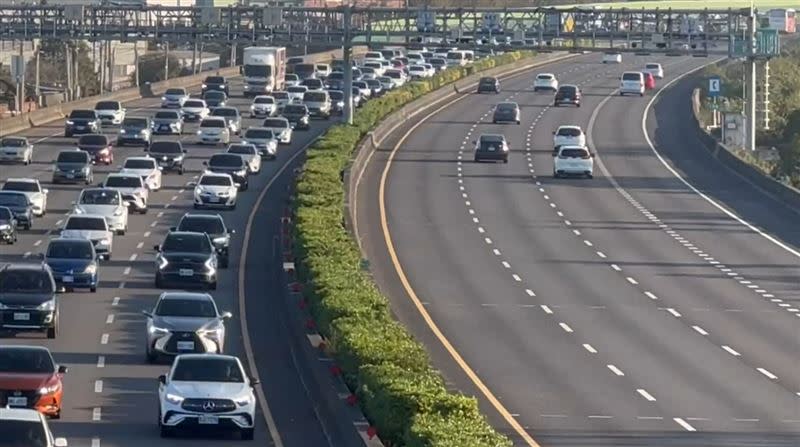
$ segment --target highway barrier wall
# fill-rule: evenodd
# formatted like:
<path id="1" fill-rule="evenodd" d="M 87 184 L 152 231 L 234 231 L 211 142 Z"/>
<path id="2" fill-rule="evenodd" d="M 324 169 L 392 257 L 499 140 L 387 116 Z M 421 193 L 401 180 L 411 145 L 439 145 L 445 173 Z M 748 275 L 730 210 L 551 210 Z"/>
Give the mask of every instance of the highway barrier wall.
<path id="1" fill-rule="evenodd" d="M 392 315 L 388 302 L 363 266 L 360 248 L 346 229 L 346 221 L 350 219 L 346 204 L 353 178 L 348 172 L 358 172 L 367 151 L 356 149 L 383 137 L 397 123 L 407 120 L 413 110 L 422 110 L 473 85 L 481 75 L 497 75 L 510 70 L 529 68 L 539 59 L 529 52 L 517 52 L 479 61 L 470 67 L 451 68 L 428 80 L 413 83 L 369 102 L 356 112 L 353 126 L 335 124 L 310 148 L 304 170 L 299 177 L 292 206 L 295 217 L 293 232 L 296 270 L 317 328 L 326 340 L 325 346 L 342 372 L 344 379 L 380 438 L 386 444 L 412 447 L 435 446 L 511 446 L 509 439 L 495 431 L 480 412 L 475 398 L 448 391 L 441 374 L 433 368 L 427 351 Z"/>
<path id="2" fill-rule="evenodd" d="M 159 96 L 169 88 L 183 87 L 188 89 L 201 85 L 206 76 L 215 74 L 228 77 L 240 75 L 238 66 L 181 77 L 136 87 L 128 88 L 104 94 L 89 97 L 40 109 L 14 117 L 0 120 L 0 136 L 4 136 L 14 134 L 33 126 L 40 126 L 47 123 L 65 118 L 75 109 L 92 109 L 98 101 L 107 100 L 117 100 L 123 103 L 143 98 Z M 309 63 L 320 63 L 343 57 L 341 49 L 337 49 L 306 55 L 305 58 Z M 355 47 L 353 55 L 360 55 L 366 51 L 366 47 Z"/>
<path id="3" fill-rule="evenodd" d="M 795 208 L 800 210 L 800 190 L 779 181 L 773 178 L 751 164 L 706 131 L 699 116 L 701 102 L 700 97 L 701 89 L 695 88 L 692 94 L 692 118 L 696 126 L 699 137 L 704 147 L 710 151 L 711 155 L 727 167 L 759 188 Z"/>

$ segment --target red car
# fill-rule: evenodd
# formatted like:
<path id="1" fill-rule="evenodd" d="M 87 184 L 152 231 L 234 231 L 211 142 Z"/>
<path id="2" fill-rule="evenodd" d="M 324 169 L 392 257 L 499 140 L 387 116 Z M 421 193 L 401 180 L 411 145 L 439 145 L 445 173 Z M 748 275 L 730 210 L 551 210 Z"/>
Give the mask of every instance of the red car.
<path id="1" fill-rule="evenodd" d="M 87 134 L 80 137 L 76 144 L 80 150 L 87 152 L 90 154 L 93 163 L 101 163 L 107 165 L 112 164 L 114 160 L 113 153 L 113 147 L 111 139 L 107 135 L 99 134 Z"/>
<path id="2" fill-rule="evenodd" d="M 0 345 L 0 407 L 21 408 L 34 409 L 45 415 L 55 419 L 60 418 L 62 406 L 63 386 L 62 379 L 68 368 L 56 364 L 47 348 L 34 346 L 10 345 Z"/>
<path id="3" fill-rule="evenodd" d="M 655 78 L 651 73 L 647 72 L 643 72 L 643 74 L 645 82 L 645 89 L 647 90 L 651 90 L 655 88 Z"/>

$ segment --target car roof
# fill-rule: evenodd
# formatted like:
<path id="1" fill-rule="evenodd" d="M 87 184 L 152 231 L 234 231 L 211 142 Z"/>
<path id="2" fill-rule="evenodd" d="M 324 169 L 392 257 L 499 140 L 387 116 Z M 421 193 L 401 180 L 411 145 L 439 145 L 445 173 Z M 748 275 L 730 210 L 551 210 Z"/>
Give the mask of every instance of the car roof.
<path id="1" fill-rule="evenodd" d="M 518 103 L 511 101 L 506 101 L 498 103 L 498 106 L 511 106 L 518 107 Z"/>
<path id="2" fill-rule="evenodd" d="M 50 352 L 49 349 L 43 346 L 31 345 L 0 345 L 0 350 L 6 351 L 11 350 L 39 351 Z"/>
<path id="3" fill-rule="evenodd" d="M 32 422 L 41 422 L 43 417 L 41 415 L 38 411 L 33 409 L 13 408 L 0 408 L 0 420 L 12 420 Z"/>
<path id="4" fill-rule="evenodd" d="M 4 183 L 13 182 L 18 182 L 35 183 L 39 183 L 39 180 L 30 178 L 7 178 Z"/>
<path id="5" fill-rule="evenodd" d="M 177 231 L 171 231 L 167 233 L 166 237 L 173 236 L 181 236 L 202 237 L 207 237 L 206 233 L 201 232 L 189 231 L 179 231 L 175 230 Z"/>
<path id="6" fill-rule="evenodd" d="M 67 220 L 73 217 L 85 217 L 105 220 L 105 216 L 99 215 L 100 214 L 79 213 L 70 213 L 72 214 L 68 214 L 66 218 Z"/>
<path id="7" fill-rule="evenodd" d="M 203 177 L 227 177 L 232 178 L 231 174 L 215 172 L 207 171 L 209 172 L 204 172 L 201 176 L 201 180 L 202 178 Z"/>
<path id="8" fill-rule="evenodd" d="M 576 150 L 577 149 L 584 150 L 588 150 L 589 149 L 585 146 L 577 145 L 564 145 L 559 147 L 559 152 L 566 149 Z"/>
<path id="9" fill-rule="evenodd" d="M 237 357 L 229 355 L 212 353 L 205 353 L 203 354 L 181 354 L 176 357 L 176 359 L 203 359 L 216 360 L 218 359 L 238 361 Z"/>
<path id="10" fill-rule="evenodd" d="M 582 128 L 578 125 L 561 125 L 557 128 L 560 130 L 561 129 L 575 129 L 583 131 L 582 130 Z"/>
<path id="11" fill-rule="evenodd" d="M 222 216 L 218 214 L 204 213 L 185 213 L 181 218 L 181 220 L 188 218 L 205 219 L 224 220 Z"/>
<path id="12" fill-rule="evenodd" d="M 203 301 L 214 301 L 213 297 L 207 293 L 198 292 L 176 291 L 167 291 L 169 292 L 164 292 L 159 296 L 159 300 L 170 299 L 192 300 Z"/>
<path id="13" fill-rule="evenodd" d="M 115 189 L 108 188 L 102 187 L 88 187 L 90 188 L 85 188 L 81 190 L 81 195 L 85 192 L 92 192 L 97 191 L 108 192 L 112 194 L 115 193 L 119 194 L 119 191 Z"/>
<path id="14" fill-rule="evenodd" d="M 536 76 L 547 76 L 554 77 L 556 76 L 552 73 L 548 73 L 550 72 L 546 73 L 540 73 Z"/>
<path id="15" fill-rule="evenodd" d="M 2 140 L 23 140 L 27 141 L 28 139 L 27 137 L 23 136 L 10 135 L 8 136 L 4 136 L 3 135 Z"/>
<path id="16" fill-rule="evenodd" d="M 59 243 L 74 244 L 89 244 L 93 246 L 93 244 L 90 240 L 86 239 L 78 238 L 71 238 L 57 237 L 49 240 L 48 245 L 55 242 Z"/>
<path id="17" fill-rule="evenodd" d="M 496 134 L 481 134 L 479 138 L 484 141 L 502 141 L 506 140 L 504 135 Z"/>
<path id="18" fill-rule="evenodd" d="M 203 121 L 213 121 L 211 120 L 218 121 L 224 121 L 225 119 L 224 117 L 214 116 L 211 116 L 204 118 Z"/>
<path id="19" fill-rule="evenodd" d="M 155 159 L 151 157 L 147 156 L 134 156 L 130 157 L 128 157 L 124 160 L 126 161 L 131 160 L 142 160 L 155 161 Z"/>
<path id="20" fill-rule="evenodd" d="M 35 264 L 37 263 L 23 262 L 16 262 L 5 264 L 2 268 L 2 270 L 11 270 L 38 271 L 50 269 L 47 265 L 43 263 Z"/>
<path id="21" fill-rule="evenodd" d="M 106 179 L 110 177 L 130 177 L 141 178 L 140 175 L 128 172 L 114 172 L 107 174 Z"/>
<path id="22" fill-rule="evenodd" d="M 249 131 L 250 130 L 267 130 L 271 131 L 271 128 L 259 126 L 250 126 L 245 132 Z M 253 146 L 252 144 L 238 143 L 232 143 L 235 145 L 246 145 Z"/>

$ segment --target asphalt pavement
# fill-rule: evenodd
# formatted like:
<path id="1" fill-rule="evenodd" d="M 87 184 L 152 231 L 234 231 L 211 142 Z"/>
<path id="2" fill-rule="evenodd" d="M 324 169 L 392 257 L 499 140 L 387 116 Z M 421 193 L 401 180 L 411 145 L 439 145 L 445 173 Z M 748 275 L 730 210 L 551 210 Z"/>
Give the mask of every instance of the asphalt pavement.
<path id="1" fill-rule="evenodd" d="M 21 334 L 0 339 L 0 343 L 33 344 L 49 347 L 58 363 L 70 367 L 65 379 L 64 407 L 61 419 L 50 424 L 55 435 L 67 437 L 70 446 L 156 446 L 186 444 L 202 446 L 230 446 L 231 437 L 189 436 L 191 440 L 160 440 L 157 425 L 157 377 L 167 371 L 170 364 L 148 365 L 145 359 L 145 320 L 140 310 L 151 309 L 161 291 L 154 287 L 154 245 L 160 244 L 169 228 L 186 212 L 192 211 L 192 183 L 203 170 L 202 161 L 225 148 L 196 145 L 197 124 L 188 124 L 182 136 L 156 136 L 153 141 L 180 139 L 188 150 L 185 175 L 164 172 L 162 189 L 150 194 L 150 209 L 146 215 L 130 214 L 128 233 L 114 238 L 113 260 L 100 262 L 101 285 L 96 294 L 81 291 L 60 295 L 61 322 L 59 337 L 53 341 L 37 335 Z M 240 194 L 236 211 L 221 211 L 228 227 L 234 230 L 230 268 L 221 271 L 217 290 L 213 294 L 221 310 L 230 310 L 235 317 L 227 322 L 226 352 L 246 360 L 240 319 L 247 317 L 252 352 L 280 441 L 270 435 L 261 407 L 256 426 L 256 445 L 311 446 L 343 445 L 330 430 L 323 430 L 314 394 L 306 389 L 286 324 L 289 303 L 276 243 L 292 170 L 303 158 L 300 152 L 333 121 L 314 121 L 310 131 L 295 131 L 291 146 L 280 146 L 277 160 L 263 162 L 261 173 L 251 177 L 249 190 Z M 77 138 L 63 138 L 63 122 L 57 121 L 22 133 L 35 143 L 34 162 L 29 166 L 3 165 L 0 181 L 13 177 L 35 177 L 49 190 L 47 215 L 35 220 L 32 231 L 21 231 L 18 244 L 1 247 L 0 262 L 39 262 L 35 256 L 45 250 L 49 238 L 54 237 L 83 185 L 51 185 L 52 162 L 59 150 L 72 148 Z M 116 171 L 128 156 L 144 156 L 143 147 L 114 148 L 115 165 L 95 167 L 95 183 L 101 182 L 107 173 Z M 161 98 L 147 98 L 126 104 L 128 116 L 152 115 L 159 107 Z M 244 115 L 243 128 L 260 124 L 260 120 L 247 118 L 250 101 L 241 98 L 241 80 L 232 80 L 233 103 Z M 253 215 L 246 266 L 239 264 L 246 227 L 251 211 Z M 244 268 L 244 290 L 239 290 L 239 271 Z M 104 132 L 115 135 L 117 127 L 105 127 Z M 258 203 L 259 193 L 269 186 L 262 202 Z"/>
<path id="2" fill-rule="evenodd" d="M 648 132 L 656 150 L 649 146 L 641 121 L 654 92 L 638 97 L 615 95 L 621 72 L 654 61 L 663 63 L 666 77 L 656 82 L 660 89 L 679 75 L 712 61 L 702 58 L 624 55 L 623 65 L 604 65 L 595 53 L 545 66 L 503 82 L 501 95 L 469 95 L 433 115 L 404 139 L 392 162 L 385 185 L 386 224 L 397 259 L 423 310 L 413 303 L 390 258 L 380 216 L 380 178 L 392 149 L 405 129 L 390 138 L 365 172 L 358 198 L 360 236 L 373 272 L 397 314 L 428 347 L 453 387 L 477 396 L 495 426 L 521 445 L 533 445 L 517 432 L 509 417 L 542 446 L 800 446 L 800 346 L 798 338 L 798 233 L 795 213 L 720 166 L 701 146 L 689 125 L 691 79 L 663 93 L 649 115 Z M 596 152 L 594 179 L 553 179 L 552 174 L 552 132 L 564 124 L 579 124 L 590 133 L 590 145 Z M 531 91 L 536 72 L 553 72 L 562 84 L 578 83 L 583 90 L 583 107 L 551 107 L 552 95 Z M 509 164 L 472 163 L 472 143 L 481 133 L 504 133 L 512 148 Z M 522 124 L 491 125 L 491 107 L 502 100 L 518 101 L 522 110 Z M 421 314 L 426 312 L 453 348 L 448 351 Z M 675 176 L 665 165 L 684 175 L 694 189 Z M 729 208 L 743 217 L 739 221 L 724 212 Z"/>

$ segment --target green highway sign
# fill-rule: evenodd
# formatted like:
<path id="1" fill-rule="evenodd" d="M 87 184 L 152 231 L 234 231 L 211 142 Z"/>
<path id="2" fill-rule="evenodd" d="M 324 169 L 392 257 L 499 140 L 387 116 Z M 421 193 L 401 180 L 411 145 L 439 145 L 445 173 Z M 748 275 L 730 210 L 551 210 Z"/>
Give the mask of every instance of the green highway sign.
<path id="1" fill-rule="evenodd" d="M 762 29 L 755 32 L 756 57 L 771 57 L 780 55 L 780 36 L 777 29 Z M 736 37 L 731 46 L 731 57 L 739 58 L 749 56 L 748 40 Z"/>

